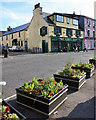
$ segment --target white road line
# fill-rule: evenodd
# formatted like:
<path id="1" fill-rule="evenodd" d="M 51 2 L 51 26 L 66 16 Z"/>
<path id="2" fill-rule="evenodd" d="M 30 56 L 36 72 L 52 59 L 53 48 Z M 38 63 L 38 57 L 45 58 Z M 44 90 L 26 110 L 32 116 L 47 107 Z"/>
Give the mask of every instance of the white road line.
<path id="1" fill-rule="evenodd" d="M 13 95 L 9 97 L 4 99 L 5 101 L 10 99 L 16 96 L 16 94 Z"/>

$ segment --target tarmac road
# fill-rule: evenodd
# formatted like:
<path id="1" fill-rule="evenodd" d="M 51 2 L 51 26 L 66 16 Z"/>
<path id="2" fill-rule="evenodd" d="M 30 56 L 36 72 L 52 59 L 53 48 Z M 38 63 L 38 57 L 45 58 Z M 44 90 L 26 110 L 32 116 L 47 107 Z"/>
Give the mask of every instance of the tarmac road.
<path id="1" fill-rule="evenodd" d="M 35 54 L 27 54 L 18 56 L 9 56 L 8 58 L 2 59 L 2 72 L 3 70 L 2 76 L 2 80 L 7 82 L 7 84 L 8 85 L 4 86 L 4 98 L 10 97 L 11 96 L 15 94 L 15 88 L 16 88 L 23 85 L 24 82 L 28 82 L 32 80 L 33 77 L 40 78 L 44 77 L 42 78 L 52 77 L 53 73 L 57 73 L 56 72 L 64 67 L 66 63 L 70 62 L 76 64 L 74 63 L 84 62 L 82 63 L 86 62 L 88 63 L 89 58 L 93 58 L 94 56 L 94 52 L 92 49 L 91 51 L 85 52 L 73 53 L 75 52 L 65 53 L 58 53 Z M 65 117 L 70 118 L 91 118 L 89 119 L 94 118 L 94 94 L 94 75 L 92 78 L 88 79 L 85 85 L 78 91 L 68 91 L 68 98 L 64 104 L 59 107 L 57 111 L 58 111 L 57 114 L 53 114 L 49 117 L 54 118 L 60 118 L 64 119 Z M 8 100 L 8 102 L 14 106 L 16 108 L 23 114 L 29 118 L 40 118 L 45 119 L 46 117 L 35 111 L 29 109 L 25 109 L 25 108 L 16 104 L 16 97 L 13 98 Z"/>

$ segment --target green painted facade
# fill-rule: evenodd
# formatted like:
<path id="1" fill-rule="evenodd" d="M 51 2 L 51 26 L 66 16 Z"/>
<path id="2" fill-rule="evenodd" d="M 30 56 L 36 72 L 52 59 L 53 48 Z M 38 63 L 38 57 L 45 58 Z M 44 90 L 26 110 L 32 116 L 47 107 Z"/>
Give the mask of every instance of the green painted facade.
<path id="1" fill-rule="evenodd" d="M 78 49 L 83 50 L 83 39 L 81 38 L 76 38 L 66 37 L 52 36 L 51 37 L 51 52 L 59 51 L 57 50 L 59 49 L 63 50 L 65 46 L 66 48 L 67 46 L 67 51 L 73 51 L 73 46 L 75 43 L 77 47 L 79 43 L 80 47 L 80 48 Z"/>

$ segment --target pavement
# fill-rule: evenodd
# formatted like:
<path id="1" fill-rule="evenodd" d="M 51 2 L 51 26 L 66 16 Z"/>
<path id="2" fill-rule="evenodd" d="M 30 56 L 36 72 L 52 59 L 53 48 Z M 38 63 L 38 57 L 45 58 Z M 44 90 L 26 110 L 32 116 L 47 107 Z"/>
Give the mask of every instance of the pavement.
<path id="1" fill-rule="evenodd" d="M 8 85 L 4 86 L 4 95 L 3 93 L 4 99 L 8 98 L 7 101 L 12 105 L 19 111 L 29 119 L 41 119 L 39 120 L 46 119 L 51 119 L 51 118 L 56 119 L 60 119 L 65 120 L 69 119 L 72 120 L 76 118 L 78 120 L 81 118 L 82 120 L 84 119 L 88 120 L 95 119 L 95 97 L 94 97 L 96 92 L 95 87 L 95 75 L 88 79 L 87 80 L 86 84 L 83 85 L 79 91 L 75 91 L 71 89 L 69 90 L 68 91 L 68 97 L 66 101 L 50 116 L 50 118 L 45 118 L 47 117 L 35 111 L 16 104 L 16 98 L 15 94 L 16 94 L 15 88 L 19 88 L 18 87 L 23 85 L 24 82 L 28 82 L 32 80 L 33 77 L 39 78 L 43 78 L 52 77 L 54 72 L 55 73 L 64 68 L 65 64 L 70 62 L 75 64 L 80 62 L 80 61 L 84 63 L 86 62 L 88 63 L 89 58 L 93 58 L 95 52 L 92 50 L 91 50 L 87 52 L 82 52 L 76 53 L 72 52 L 68 53 L 56 53 L 36 54 L 26 54 L 13 56 L 7 57 L 9 58 L 0 59 L 2 62 L 2 80 L 7 82 L 7 84 Z M 9 97 L 13 95 L 13 97 L 11 98 Z"/>

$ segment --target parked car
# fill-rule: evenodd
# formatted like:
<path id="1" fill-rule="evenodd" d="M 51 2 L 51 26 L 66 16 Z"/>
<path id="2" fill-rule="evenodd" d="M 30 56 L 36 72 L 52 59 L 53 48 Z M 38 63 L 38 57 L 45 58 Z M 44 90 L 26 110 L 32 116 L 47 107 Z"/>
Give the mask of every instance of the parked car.
<path id="1" fill-rule="evenodd" d="M 22 48 L 19 46 L 12 46 L 12 48 L 9 48 L 9 51 L 19 51 L 17 52 L 22 51 Z"/>
<path id="2" fill-rule="evenodd" d="M 3 54 L 4 54 L 4 50 L 8 50 L 8 47 L 6 46 L 1 46 L 0 44 L 0 53 Z"/>

